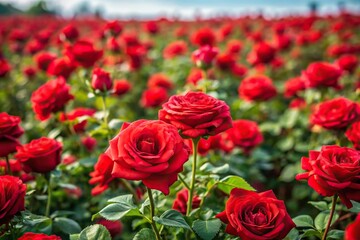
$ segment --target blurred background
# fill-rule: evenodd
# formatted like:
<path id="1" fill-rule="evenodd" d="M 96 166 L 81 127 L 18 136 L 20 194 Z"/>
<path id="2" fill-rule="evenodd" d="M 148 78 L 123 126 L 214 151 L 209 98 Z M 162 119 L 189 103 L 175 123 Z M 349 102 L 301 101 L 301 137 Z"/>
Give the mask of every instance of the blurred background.
<path id="1" fill-rule="evenodd" d="M 315 10 L 320 14 L 325 14 L 337 12 L 342 9 L 352 12 L 360 13 L 360 0 L 298 0 L 294 1 L 284 0 L 253 0 L 249 1 L 237 0 L 147 0 L 73 0 L 69 1 L 47 0 L 0 0 L 0 15 L 20 14 L 22 13 L 35 15 L 46 14 L 55 14 L 67 17 L 71 17 L 81 15 L 90 15 L 94 14 L 106 18 L 143 19 L 159 17 L 165 17 L 181 19 L 192 19 L 195 17 L 206 17 L 204 18 L 224 16 L 255 15 L 260 13 L 264 15 L 273 17 L 283 15 L 308 13 L 311 10 Z"/>

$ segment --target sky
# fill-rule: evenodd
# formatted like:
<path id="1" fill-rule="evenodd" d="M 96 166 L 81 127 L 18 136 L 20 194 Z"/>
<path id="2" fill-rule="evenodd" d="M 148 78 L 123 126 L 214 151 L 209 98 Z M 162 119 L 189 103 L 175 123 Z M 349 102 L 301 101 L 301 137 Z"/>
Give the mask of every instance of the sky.
<path id="1" fill-rule="evenodd" d="M 241 14 L 242 13 L 258 13 L 260 8 L 266 15 L 276 15 L 291 12 L 301 13 L 306 12 L 309 8 L 309 3 L 315 1 L 313 0 L 237 0 L 87 0 L 89 7 L 93 9 L 100 9 L 105 16 L 110 17 L 142 17 L 146 16 L 153 17 L 162 15 L 173 16 L 174 15 L 187 18 L 194 16 L 194 12 L 199 12 L 205 16 L 210 16 L 216 13 Z M 322 13 L 333 12 L 337 11 L 339 2 L 344 2 L 347 8 L 360 13 L 360 0 L 315 0 L 319 4 L 319 11 Z M 61 12 L 64 16 L 72 16 L 79 5 L 86 0 L 46 0 L 50 8 L 54 8 Z M 0 2 L 11 3 L 20 8 L 25 8 L 38 0 L 0 0 Z"/>

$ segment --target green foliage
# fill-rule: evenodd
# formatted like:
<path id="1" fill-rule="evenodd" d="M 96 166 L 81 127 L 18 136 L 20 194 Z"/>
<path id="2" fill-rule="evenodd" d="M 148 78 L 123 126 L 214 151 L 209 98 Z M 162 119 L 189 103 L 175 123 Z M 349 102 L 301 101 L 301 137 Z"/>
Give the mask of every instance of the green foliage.
<path id="1" fill-rule="evenodd" d="M 219 232 L 221 225 L 221 221 L 218 219 L 213 219 L 211 220 L 205 220 L 207 221 L 199 220 L 195 220 L 192 225 L 192 228 L 196 233 L 198 235 L 204 240 L 209 240 L 214 239 L 218 232 Z"/>
<path id="2" fill-rule="evenodd" d="M 182 214 L 175 210 L 170 209 L 166 211 L 159 217 L 156 217 L 156 216 L 153 218 L 155 222 L 167 226 L 179 228 L 191 229 L 190 227 L 185 220 Z"/>

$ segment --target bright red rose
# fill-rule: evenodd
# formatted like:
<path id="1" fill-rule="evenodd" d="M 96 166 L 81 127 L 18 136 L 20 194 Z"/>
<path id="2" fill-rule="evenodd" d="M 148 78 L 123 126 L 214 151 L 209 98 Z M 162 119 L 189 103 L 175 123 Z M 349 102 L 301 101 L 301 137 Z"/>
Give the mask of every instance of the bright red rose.
<path id="1" fill-rule="evenodd" d="M 296 175 L 297 180 L 307 179 L 310 187 L 311 187 L 322 196 L 331 196 L 338 194 L 341 200 L 349 209 L 353 206 L 350 200 L 360 201 L 360 187 L 359 183 L 360 173 L 360 152 L 350 148 L 337 146 L 333 145 L 334 146 L 323 146 L 320 151 L 309 151 L 309 157 L 302 157 L 301 161 L 303 169 L 307 172 Z"/>
<path id="2" fill-rule="evenodd" d="M 48 119 L 52 113 L 58 112 L 64 108 L 66 103 L 74 98 L 69 92 L 71 87 L 66 83 L 65 78 L 59 77 L 57 79 L 51 80 L 40 86 L 37 90 L 33 92 L 31 97 L 32 107 L 38 119 L 42 121 Z"/>
<path id="3" fill-rule="evenodd" d="M 343 129 L 345 128 L 354 122 L 360 119 L 360 105 L 357 103 L 343 97 L 339 97 L 334 99 L 322 102 L 316 106 L 310 118 L 310 122 L 313 124 L 319 125 L 324 128 L 329 129 Z"/>
<path id="4" fill-rule="evenodd" d="M 25 47 L 25 52 L 31 55 L 33 55 L 38 52 L 44 49 L 45 47 L 45 45 L 39 41 L 37 40 L 32 40 L 28 42 L 27 43 Z"/>
<path id="5" fill-rule="evenodd" d="M 5 157 L 9 155 L 11 153 L 16 152 L 16 147 L 21 145 L 20 144 L 18 140 L 18 139 L 24 132 L 20 125 L 21 120 L 20 117 L 16 116 L 12 116 L 8 114 L 5 112 L 1 112 L 0 115 L 0 157 Z"/>
<path id="6" fill-rule="evenodd" d="M 35 61 L 37 65 L 38 69 L 45 71 L 47 71 L 48 68 L 51 63 L 56 59 L 56 55 L 48 52 L 41 52 L 34 56 L 35 60 Z"/>
<path id="7" fill-rule="evenodd" d="M 48 235 L 41 233 L 36 233 L 28 232 L 19 238 L 17 239 L 20 240 L 61 240 L 61 237 L 54 235 Z"/>
<path id="8" fill-rule="evenodd" d="M 143 107 L 148 108 L 153 108 L 161 106 L 168 98 L 168 95 L 167 90 L 161 87 L 155 87 L 145 90 L 143 93 L 140 102 Z"/>
<path id="9" fill-rule="evenodd" d="M 171 81 L 165 74 L 161 73 L 155 73 L 157 74 L 153 74 L 149 79 L 147 85 L 148 88 L 161 87 L 165 89 L 170 90 L 174 87 L 172 82 Z"/>
<path id="10" fill-rule="evenodd" d="M 346 227 L 344 236 L 344 240 L 357 240 L 359 238 L 360 234 L 360 214 L 358 214 L 355 221 L 350 224 Z"/>
<path id="11" fill-rule="evenodd" d="M 356 121 L 358 122 L 353 123 L 347 130 L 345 134 L 349 141 L 351 141 L 356 149 L 359 150 L 360 150 L 360 121 Z"/>
<path id="12" fill-rule="evenodd" d="M 212 46 L 207 45 L 200 48 L 192 53 L 192 59 L 195 64 L 200 68 L 204 68 L 205 69 L 210 68 L 218 53 L 218 49 L 216 47 L 212 47 Z"/>
<path id="13" fill-rule="evenodd" d="M 270 99 L 277 95 L 277 91 L 273 84 L 271 79 L 265 76 L 259 75 L 257 76 L 252 76 L 248 77 L 243 80 L 242 81 L 238 89 L 238 92 L 241 98 L 247 101 L 265 101 Z"/>
<path id="14" fill-rule="evenodd" d="M 79 36 L 79 32 L 76 27 L 70 24 L 69 24 L 61 30 L 60 37 L 61 39 L 66 40 L 72 41 L 76 40 Z"/>
<path id="15" fill-rule="evenodd" d="M 308 83 L 312 88 L 325 87 L 332 87 L 336 89 L 341 89 L 341 87 L 338 82 L 342 74 L 342 70 L 336 66 L 332 64 L 324 62 L 314 62 L 309 65 L 306 70 L 301 73 L 303 77 Z"/>
<path id="16" fill-rule="evenodd" d="M 74 125 L 73 126 L 74 129 L 76 133 L 80 133 L 85 131 L 86 123 L 87 125 L 87 120 L 78 121 L 77 120 L 78 118 L 86 116 L 93 116 L 97 110 L 88 108 L 84 108 L 78 107 L 80 108 L 76 108 L 69 112 L 65 114 L 63 113 L 61 113 L 60 117 L 60 121 L 77 121 Z"/>
<path id="17" fill-rule="evenodd" d="M 203 79 L 203 73 L 201 69 L 193 68 L 190 72 L 186 80 L 186 82 L 192 84 L 196 86 L 198 82 L 202 79 Z"/>
<path id="18" fill-rule="evenodd" d="M 177 174 L 183 170 L 183 164 L 188 160 L 189 154 L 189 149 L 185 144 L 175 127 L 162 121 L 156 120 L 137 120 L 131 124 L 110 141 L 110 146 L 106 153 L 114 162 L 114 167 L 112 173 L 112 177 L 124 178 L 130 180 L 140 180 L 149 188 L 158 190 L 167 195 L 169 194 L 169 188 L 177 179 Z"/>
<path id="19" fill-rule="evenodd" d="M 174 209 L 185 215 L 187 210 L 187 204 L 189 192 L 187 188 L 180 190 L 176 195 L 176 197 L 173 203 L 172 209 Z M 195 209 L 199 207 L 200 205 L 201 200 L 197 195 L 193 196 L 192 207 L 192 209 Z"/>
<path id="20" fill-rule="evenodd" d="M 236 61 L 233 55 L 231 54 L 226 53 L 224 54 L 219 54 L 216 59 L 216 66 L 220 69 L 224 71 L 226 71 L 233 68 L 232 67 L 236 64 Z"/>
<path id="21" fill-rule="evenodd" d="M 175 41 L 167 45 L 163 51 L 163 55 L 164 59 L 171 59 L 176 57 L 179 56 L 185 55 L 188 50 L 186 42 L 181 40 L 177 40 L 179 41 Z"/>
<path id="22" fill-rule="evenodd" d="M 114 94 L 118 96 L 121 96 L 125 94 L 131 90 L 132 88 L 132 86 L 130 82 L 129 82 L 125 79 L 121 79 L 119 80 L 114 80 L 113 89 Z"/>
<path id="23" fill-rule="evenodd" d="M 100 68 L 95 68 L 92 73 L 92 76 L 91 85 L 94 90 L 107 91 L 111 89 L 112 87 L 112 80 L 109 73 Z"/>
<path id="24" fill-rule="evenodd" d="M 76 67 L 70 59 L 66 56 L 64 57 L 58 58 L 52 61 L 48 67 L 47 70 L 47 74 L 52 76 L 61 77 L 59 76 L 66 78 L 64 79 L 68 79 L 71 74 L 76 68 Z"/>
<path id="25" fill-rule="evenodd" d="M 0 78 L 3 77 L 4 77 L 11 71 L 11 67 L 9 63 L 8 63 L 6 59 L 2 58 L 0 58 Z"/>
<path id="26" fill-rule="evenodd" d="M 230 129 L 226 131 L 229 135 L 234 145 L 243 149 L 246 153 L 250 152 L 253 148 L 259 145 L 263 141 L 263 137 L 261 132 L 256 122 L 248 120 L 244 120 L 240 119 L 241 120 L 234 120 L 233 123 L 233 128 Z"/>
<path id="27" fill-rule="evenodd" d="M 81 140 L 82 145 L 83 145 L 88 152 L 92 152 L 95 148 L 97 144 L 97 142 L 95 138 L 88 136 L 87 137 L 83 137 Z"/>
<path id="28" fill-rule="evenodd" d="M 4 176 L 0 176 L 0 194 L 1 198 L 0 199 L 0 226 L 9 222 L 15 215 L 21 211 L 25 210 L 25 202 L 26 186 L 19 178 L 11 176 L 6 175 Z"/>
<path id="29" fill-rule="evenodd" d="M 109 185 L 114 179 L 111 174 L 113 169 L 114 163 L 112 159 L 106 154 L 101 154 L 99 157 L 98 161 L 95 165 L 94 167 L 94 171 L 90 173 L 91 178 L 88 182 L 92 185 L 97 185 L 91 190 L 91 194 L 94 196 L 101 194 L 103 192 L 108 189 Z"/>
<path id="30" fill-rule="evenodd" d="M 61 143 L 51 138 L 41 137 L 41 138 L 33 140 L 29 143 L 22 146 L 17 147 L 17 152 L 15 158 L 19 160 L 22 164 L 24 168 L 24 171 L 29 172 L 43 173 L 47 173 L 55 169 L 57 165 L 61 162 L 61 157 L 62 147 Z"/>
<path id="31" fill-rule="evenodd" d="M 92 42 L 85 40 L 79 40 L 72 46 L 67 48 L 66 50 L 66 54 L 70 59 L 74 61 L 78 64 L 86 68 L 90 68 L 91 67 L 102 57 L 104 51 L 95 49 Z"/>
<path id="32" fill-rule="evenodd" d="M 347 54 L 349 55 L 344 55 L 340 57 L 339 58 L 335 63 L 340 69 L 347 71 L 351 73 L 355 71 L 357 67 L 359 62 L 357 56 L 353 54 Z"/>
<path id="33" fill-rule="evenodd" d="M 183 136 L 189 138 L 195 138 L 215 135 L 232 127 L 232 119 L 230 114 L 229 107 L 224 101 L 219 100 L 201 92 L 189 92 L 185 95 L 177 95 L 170 97 L 169 101 L 164 104 L 158 115 L 160 120 L 162 120 L 171 124 L 178 128 Z"/>
<path id="34" fill-rule="evenodd" d="M 290 48 L 292 43 L 292 42 L 291 38 L 287 35 L 276 35 L 274 41 L 274 45 L 275 45 L 277 49 L 282 50 L 286 50 Z"/>
<path id="35" fill-rule="evenodd" d="M 292 78 L 286 81 L 284 85 L 285 89 L 284 92 L 284 96 L 288 98 L 292 97 L 297 96 L 298 92 L 300 92 L 306 89 L 306 84 L 305 80 L 301 77 L 294 77 L 296 78 Z"/>
<path id="36" fill-rule="evenodd" d="M 203 28 L 202 28 L 193 33 L 191 37 L 191 41 L 194 45 L 203 46 L 208 45 L 212 46 L 214 45 L 216 41 L 216 37 L 214 32 L 211 28 L 205 27 Z"/>
<path id="37" fill-rule="evenodd" d="M 266 64 L 272 62 L 275 58 L 277 50 L 269 44 L 265 42 L 261 42 L 256 45 L 255 45 L 253 49 L 249 54 L 247 58 L 248 62 L 253 65 L 262 64 Z"/>
<path id="38" fill-rule="evenodd" d="M 227 225 L 225 233 L 241 237 L 242 240 L 259 240 L 282 239 L 296 226 L 287 212 L 286 207 L 283 201 L 277 199 L 272 190 L 259 193 L 238 188 L 234 188 L 231 192 L 224 211 L 215 216 Z"/>
<path id="39" fill-rule="evenodd" d="M 100 224 L 104 226 L 109 232 L 112 237 L 113 238 L 121 234 L 122 232 L 123 227 L 121 222 L 119 221 L 113 221 L 107 220 L 103 218 L 97 221 L 97 224 Z"/>
<path id="40" fill-rule="evenodd" d="M 104 30 L 105 35 L 108 35 L 117 36 L 122 32 L 123 28 L 121 24 L 116 20 L 112 20 L 114 21 L 110 21 L 105 24 L 104 28 L 103 32 Z"/>

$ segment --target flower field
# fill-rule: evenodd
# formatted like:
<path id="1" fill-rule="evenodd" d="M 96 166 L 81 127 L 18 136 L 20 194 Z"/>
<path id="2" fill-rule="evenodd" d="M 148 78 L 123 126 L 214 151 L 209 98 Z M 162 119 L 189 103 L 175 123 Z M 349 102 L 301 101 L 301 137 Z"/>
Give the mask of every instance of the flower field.
<path id="1" fill-rule="evenodd" d="M 68 19 L 52 16 L 0 16 L 0 239 L 101 240 L 115 239 L 154 240 L 186 239 L 253 240 L 316 240 L 360 240 L 360 133 L 360 16 L 344 12 L 337 14 L 320 16 L 315 13 L 274 18 L 259 16 L 233 18 L 223 17 L 187 21 L 163 18 L 149 20 L 105 20 L 99 17 L 81 17 Z"/>

